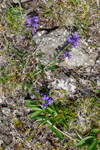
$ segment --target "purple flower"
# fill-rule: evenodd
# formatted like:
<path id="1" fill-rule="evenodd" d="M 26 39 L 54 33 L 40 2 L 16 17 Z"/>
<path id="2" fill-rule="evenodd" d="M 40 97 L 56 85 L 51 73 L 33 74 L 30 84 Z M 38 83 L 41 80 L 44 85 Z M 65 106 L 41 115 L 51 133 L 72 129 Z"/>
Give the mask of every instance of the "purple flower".
<path id="1" fill-rule="evenodd" d="M 29 17 L 27 20 L 27 28 L 24 30 L 27 31 L 31 26 L 32 28 L 32 32 L 34 36 L 36 32 L 36 28 L 38 25 L 38 21 L 39 21 L 37 16 L 33 16 L 33 18 Z"/>
<path id="2" fill-rule="evenodd" d="M 68 54 L 67 58 L 68 56 L 68 60 L 70 60 L 72 55 Z"/>
<path id="3" fill-rule="evenodd" d="M 76 48 L 76 47 L 79 42 L 80 38 L 78 34 L 76 33 L 74 34 L 72 35 L 74 36 L 71 36 L 67 37 L 67 41 L 72 44 L 71 45 L 70 47 L 72 47 Z"/>
<path id="4" fill-rule="evenodd" d="M 52 104 L 50 103 L 54 102 L 50 99 L 53 97 L 49 97 L 47 101 L 48 104 Z"/>
<path id="5" fill-rule="evenodd" d="M 47 104 L 45 103 L 41 104 L 43 105 L 43 108 L 47 107 Z"/>
<path id="6" fill-rule="evenodd" d="M 68 51 L 63 53 L 63 57 L 66 58 L 64 57 L 68 57 L 68 60 L 70 60 L 72 55 L 69 54 L 70 51 L 68 49 Z"/>
<path id="7" fill-rule="evenodd" d="M 46 102 L 42 104 L 44 109 L 46 106 L 47 108 L 47 104 L 51 104 L 53 101 L 54 100 L 50 100 L 53 98 L 46 95 L 48 94 L 44 93 L 42 97 L 42 99 Z"/>
<path id="8" fill-rule="evenodd" d="M 64 59 L 65 58 L 67 54 L 66 53 L 65 51 L 63 54 Z"/>

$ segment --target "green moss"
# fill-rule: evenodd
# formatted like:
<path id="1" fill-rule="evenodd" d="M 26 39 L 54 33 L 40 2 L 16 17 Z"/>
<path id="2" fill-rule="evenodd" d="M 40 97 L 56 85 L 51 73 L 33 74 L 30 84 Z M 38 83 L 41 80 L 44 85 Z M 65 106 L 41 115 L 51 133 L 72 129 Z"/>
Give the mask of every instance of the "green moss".
<path id="1" fill-rule="evenodd" d="M 15 127 L 18 128 L 23 126 L 23 123 L 19 120 L 14 120 Z"/>

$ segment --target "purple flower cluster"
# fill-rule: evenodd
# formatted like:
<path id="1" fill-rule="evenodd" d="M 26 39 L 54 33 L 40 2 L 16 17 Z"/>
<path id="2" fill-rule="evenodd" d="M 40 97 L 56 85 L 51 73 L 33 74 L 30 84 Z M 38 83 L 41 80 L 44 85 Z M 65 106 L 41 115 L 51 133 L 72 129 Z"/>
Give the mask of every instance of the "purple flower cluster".
<path id="1" fill-rule="evenodd" d="M 75 49 L 78 43 L 79 44 L 80 37 L 79 36 L 77 33 L 75 33 L 71 36 L 67 37 L 67 44 L 70 44 L 70 48 L 74 47 Z M 71 59 L 71 55 L 68 53 L 70 52 L 67 48 L 66 52 L 63 53 L 63 57 L 66 58 L 64 57 L 68 57 L 68 61 L 69 60 Z"/>
<path id="2" fill-rule="evenodd" d="M 53 98 L 46 95 L 48 94 L 44 93 L 42 97 L 42 99 L 46 102 L 42 104 L 44 109 L 46 106 L 47 108 L 47 104 L 49 104 L 53 103 L 53 100 L 50 100 Z"/>
<path id="3" fill-rule="evenodd" d="M 77 46 L 77 44 L 79 44 L 80 37 L 79 36 L 76 32 L 75 34 L 72 35 L 74 36 L 71 36 L 67 37 L 68 44 L 69 43 L 71 43 L 70 47 L 72 48 L 72 47 L 76 48 Z"/>
<path id="4" fill-rule="evenodd" d="M 38 21 L 39 21 L 37 16 L 33 16 L 33 18 L 29 17 L 27 20 L 27 28 L 24 30 L 28 30 L 31 26 L 32 28 L 32 32 L 34 36 L 36 32 L 36 28 L 38 25 Z"/>
<path id="5" fill-rule="evenodd" d="M 65 52 L 63 54 L 64 59 L 66 57 L 68 57 L 68 60 L 72 59 L 71 58 L 71 54 L 70 56 L 69 51 Z"/>

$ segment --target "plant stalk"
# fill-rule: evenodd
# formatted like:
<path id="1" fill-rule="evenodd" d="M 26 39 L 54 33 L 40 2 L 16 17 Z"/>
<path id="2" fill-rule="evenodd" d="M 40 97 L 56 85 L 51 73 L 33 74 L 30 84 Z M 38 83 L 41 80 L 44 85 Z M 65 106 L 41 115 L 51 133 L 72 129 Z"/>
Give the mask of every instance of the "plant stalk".
<path id="1" fill-rule="evenodd" d="M 44 68 L 44 69 L 39 71 L 35 74 L 34 75 L 34 76 L 40 73 L 44 70 L 48 68 L 47 67 L 51 65 L 53 63 L 54 59 L 54 57 Z M 62 51 L 57 54 L 56 59 L 67 49 L 65 48 L 68 48 L 70 44 L 68 44 Z"/>
<path id="2" fill-rule="evenodd" d="M 74 141 L 75 145 L 77 145 L 77 144 L 76 140 L 71 137 L 68 133 L 65 133 L 58 129 L 56 126 L 52 125 L 52 124 L 48 119 L 47 121 L 48 123 L 54 127 L 52 128 L 54 128 L 64 135 L 65 136 L 69 138 L 70 140 Z"/>

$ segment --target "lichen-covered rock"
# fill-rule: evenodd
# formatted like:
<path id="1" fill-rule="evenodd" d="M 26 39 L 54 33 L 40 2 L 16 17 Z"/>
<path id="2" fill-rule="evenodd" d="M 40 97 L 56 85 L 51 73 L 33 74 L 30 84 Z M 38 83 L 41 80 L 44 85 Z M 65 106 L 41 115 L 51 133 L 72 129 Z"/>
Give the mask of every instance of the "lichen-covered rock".
<path id="1" fill-rule="evenodd" d="M 61 89 L 66 91 L 66 95 L 72 96 L 76 91 L 77 86 L 77 82 L 75 78 L 72 76 L 69 77 L 67 76 L 62 72 L 61 72 L 57 75 L 53 76 L 53 74 L 49 71 L 46 72 L 48 83 L 48 88 L 53 89 Z"/>
<path id="2" fill-rule="evenodd" d="M 99 53 L 94 51 L 96 50 L 92 49 L 88 49 L 90 48 L 86 46 L 88 45 L 85 45 L 83 41 L 81 40 L 80 44 L 75 48 L 72 48 L 70 54 L 71 54 L 71 58 L 72 59 L 68 60 L 68 57 L 66 57 L 64 62 L 60 63 L 59 66 L 65 66 L 69 68 L 70 69 L 72 69 L 78 67 L 84 67 L 93 66 L 95 64 L 96 58 L 98 54 Z"/>
<path id="3" fill-rule="evenodd" d="M 44 54 L 40 61 L 41 61 L 42 64 L 47 65 L 48 63 L 51 59 L 51 58 L 55 57 L 53 56 L 57 54 L 56 48 L 57 49 L 59 49 L 59 47 L 62 47 L 66 41 L 66 37 L 69 35 L 68 31 L 64 28 L 60 29 L 57 29 L 51 32 L 43 34 L 43 31 L 36 34 L 33 38 L 35 41 L 37 45 L 37 51 L 40 50 L 41 50 L 42 54 L 43 52 Z"/>
<path id="4" fill-rule="evenodd" d="M 48 63 L 57 53 L 56 49 L 62 50 L 61 49 L 66 42 L 66 37 L 70 36 L 69 35 L 69 32 L 64 28 L 60 29 L 57 29 L 47 34 L 45 31 L 44 34 L 42 30 L 42 32 L 38 32 L 33 38 L 35 41 L 37 45 L 37 51 L 40 50 L 43 54 L 43 55 L 40 60 L 43 65 L 47 65 Z M 60 66 L 64 66 L 70 69 L 72 69 L 78 67 L 84 67 L 93 66 L 95 64 L 96 58 L 98 55 L 98 51 L 95 51 L 95 48 L 91 48 L 88 43 L 87 43 L 82 39 L 81 38 L 80 44 L 75 48 L 69 49 L 71 50 L 70 55 L 71 53 L 71 58 L 69 61 L 67 56 L 65 59 L 65 61 L 57 65 Z"/>

